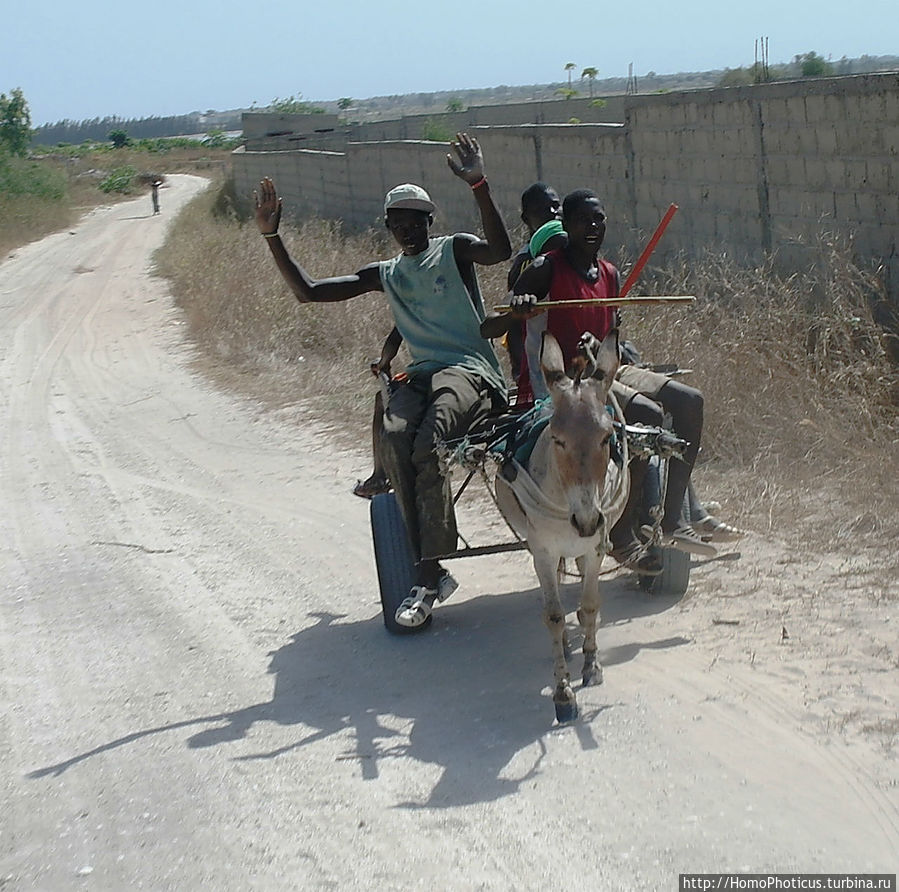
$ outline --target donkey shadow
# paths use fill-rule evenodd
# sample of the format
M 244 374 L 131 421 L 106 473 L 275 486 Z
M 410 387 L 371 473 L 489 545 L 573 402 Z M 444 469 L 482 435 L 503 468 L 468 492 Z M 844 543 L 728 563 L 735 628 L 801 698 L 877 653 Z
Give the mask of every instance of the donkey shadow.
M 403 808 L 440 808 L 495 800 L 516 792 L 521 784 L 539 772 L 547 735 L 573 729 L 583 750 L 598 748 L 590 724 L 599 714 L 622 704 L 595 705 L 602 697 L 602 687 L 583 707 L 579 721 L 571 726 L 553 727 L 550 695 L 552 675 L 549 638 L 541 620 L 542 602 L 539 589 L 509 594 L 488 594 L 440 607 L 428 632 L 396 637 L 385 632 L 380 616 L 348 623 L 339 613 L 310 613 L 313 621 L 272 654 L 268 670 L 275 678 L 271 700 L 227 712 L 201 716 L 136 732 L 29 775 L 34 778 L 60 774 L 85 759 L 151 735 L 199 728 L 185 740 L 189 748 L 211 747 L 245 739 L 255 723 L 272 722 L 283 726 L 302 725 L 303 736 L 275 749 L 245 752 L 234 760 L 244 762 L 276 759 L 349 731 L 354 742 L 338 759 L 357 762 L 362 779 L 375 780 L 385 760 L 400 759 L 440 765 L 443 772 L 426 799 L 397 802 Z M 617 624 L 666 609 L 672 603 L 627 592 L 615 581 L 604 584 L 608 621 Z M 687 641 L 678 637 L 599 650 L 606 668 L 629 661 L 642 649 L 676 647 Z M 573 646 L 580 646 L 575 624 L 570 624 Z M 566 602 L 576 600 L 575 586 L 568 586 Z

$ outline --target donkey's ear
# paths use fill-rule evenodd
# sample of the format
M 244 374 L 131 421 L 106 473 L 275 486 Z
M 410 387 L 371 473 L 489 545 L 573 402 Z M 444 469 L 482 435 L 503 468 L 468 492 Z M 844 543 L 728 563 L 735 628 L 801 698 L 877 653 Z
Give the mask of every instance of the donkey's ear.
M 610 386 L 619 367 L 620 362 L 619 339 L 619 333 L 617 328 L 613 328 L 606 336 L 600 345 L 596 353 L 596 368 L 593 374 L 594 378 L 603 381 Z
M 543 332 L 540 357 L 541 366 L 547 385 L 551 386 L 559 384 L 563 379 L 567 379 L 563 354 L 558 342 L 551 333 Z

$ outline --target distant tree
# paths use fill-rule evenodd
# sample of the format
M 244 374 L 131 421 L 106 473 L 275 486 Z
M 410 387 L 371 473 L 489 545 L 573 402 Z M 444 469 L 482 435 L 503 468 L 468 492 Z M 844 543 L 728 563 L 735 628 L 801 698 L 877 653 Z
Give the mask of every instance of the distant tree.
M 446 112 L 459 112 L 464 111 L 465 107 L 463 101 L 457 98 L 451 98 L 446 104 Z
M 753 83 L 753 75 L 751 70 L 742 67 L 731 69 L 726 69 L 717 82 L 717 86 L 722 87 L 729 87 L 747 85 Z
M 131 141 L 127 132 L 123 129 L 114 129 L 109 132 L 107 137 L 112 143 L 114 148 L 119 149 L 130 145 Z
M 846 55 L 843 55 L 834 66 L 834 73 L 841 75 L 847 75 L 852 73 L 852 64 Z
M 9 98 L 5 93 L 0 95 L 0 145 L 6 148 L 12 155 L 25 156 L 28 151 L 32 135 L 30 111 L 21 88 L 16 88 L 11 91 Z
M 555 94 L 561 95 L 563 99 L 567 100 L 573 98 L 578 95 L 578 90 L 571 88 L 562 87 L 555 90 Z
M 303 100 L 301 92 L 294 96 L 292 95 L 285 98 L 276 98 L 272 100 L 268 107 L 271 111 L 283 114 L 325 114 L 325 109 L 320 107 L 314 106 Z
M 564 69 L 568 75 L 568 86 L 571 90 L 571 83 L 572 71 L 576 69 L 576 64 L 573 62 L 567 62 L 564 67 Z
M 607 106 L 607 100 L 600 98 L 598 98 L 591 101 L 590 106 L 598 108 L 603 108 Z
M 795 60 L 800 66 L 801 75 L 804 77 L 824 77 L 833 75 L 833 66 L 814 51 L 795 56 Z
M 587 78 L 589 86 L 589 95 L 592 100 L 593 94 L 594 82 L 598 74 L 598 69 L 594 67 L 587 67 L 582 70 L 581 79 Z

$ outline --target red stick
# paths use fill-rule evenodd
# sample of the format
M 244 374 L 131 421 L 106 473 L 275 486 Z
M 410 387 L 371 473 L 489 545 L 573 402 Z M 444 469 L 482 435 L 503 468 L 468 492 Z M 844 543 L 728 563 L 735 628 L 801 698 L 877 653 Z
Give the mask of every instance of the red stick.
M 672 203 L 665 214 L 650 240 L 627 277 L 620 291 L 619 296 L 624 298 L 635 282 L 674 215 L 678 211 L 678 206 Z

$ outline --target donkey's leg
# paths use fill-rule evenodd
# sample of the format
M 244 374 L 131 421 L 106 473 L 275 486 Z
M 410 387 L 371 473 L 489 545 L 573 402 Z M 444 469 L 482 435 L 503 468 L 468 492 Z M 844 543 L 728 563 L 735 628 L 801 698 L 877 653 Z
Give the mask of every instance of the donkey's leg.
M 541 584 L 544 604 L 544 622 L 551 634 L 555 687 L 553 697 L 556 717 L 559 722 L 567 722 L 577 718 L 578 712 L 575 694 L 571 686 L 564 646 L 565 628 L 565 615 L 559 594 L 558 573 L 558 555 L 553 555 L 546 551 L 534 548 L 533 552 L 535 569 Z
M 583 651 L 584 658 L 582 676 L 584 686 L 602 683 L 602 668 L 597 658 L 596 628 L 600 620 L 601 597 L 599 586 L 599 573 L 602 560 L 592 552 L 584 560 L 583 586 L 580 605 L 577 615 L 582 627 L 584 636 Z

